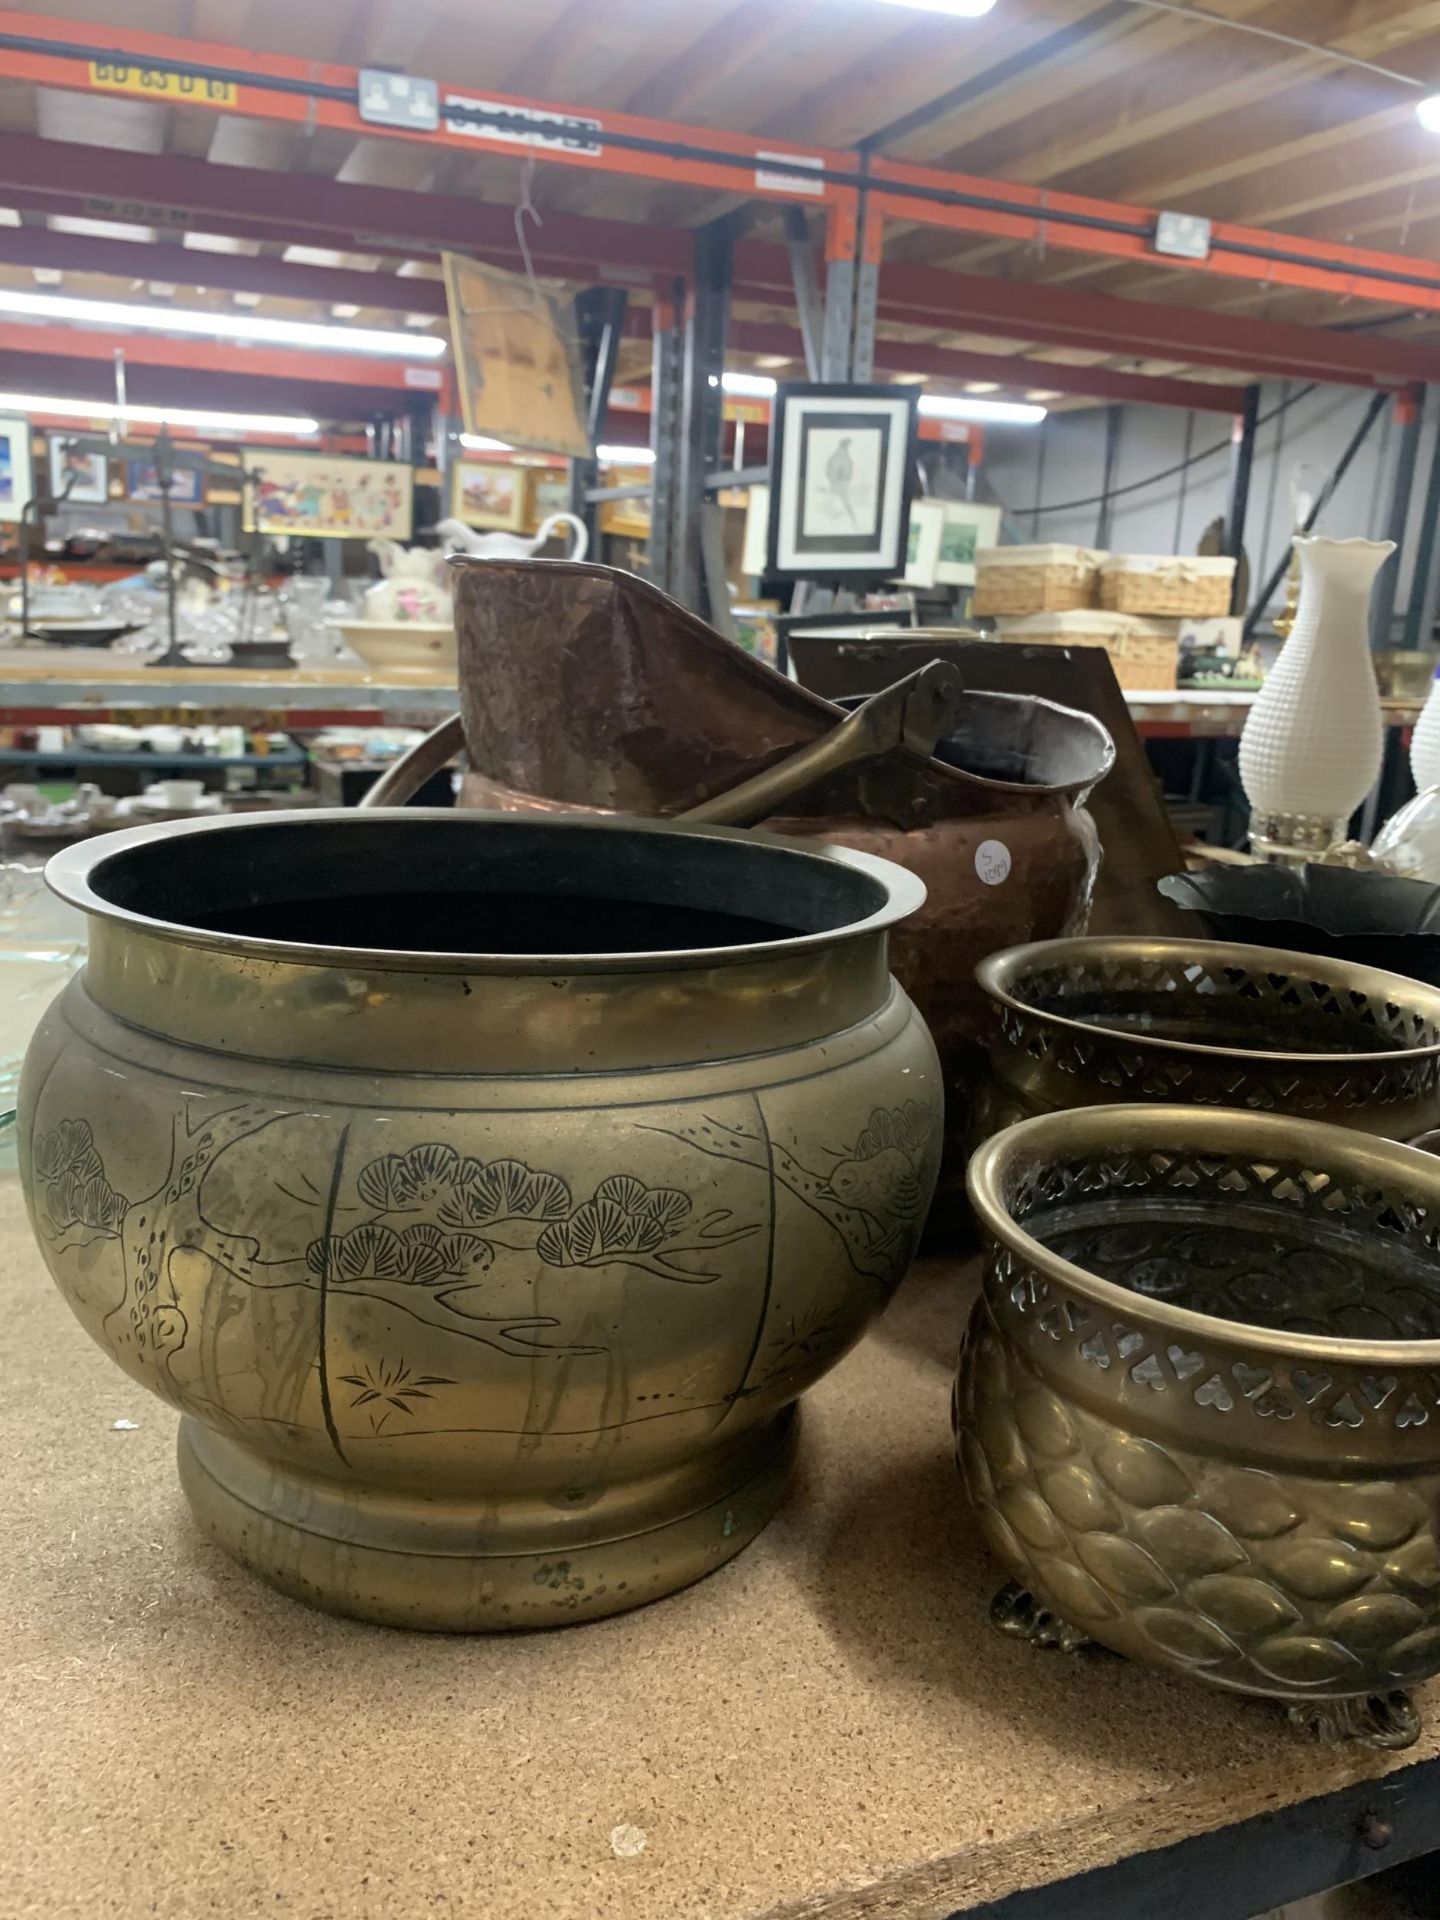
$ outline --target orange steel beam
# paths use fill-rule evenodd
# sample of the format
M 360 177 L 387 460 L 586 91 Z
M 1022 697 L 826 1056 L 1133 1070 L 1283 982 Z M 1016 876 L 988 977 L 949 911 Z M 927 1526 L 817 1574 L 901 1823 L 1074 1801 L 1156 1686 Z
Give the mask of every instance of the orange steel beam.
M 294 381 L 311 379 L 328 384 L 426 394 L 440 404 L 450 405 L 452 378 L 449 366 L 384 359 L 356 353 L 246 346 L 190 337 L 151 336 L 54 324 L 42 326 L 20 322 L 0 322 L 0 355 L 52 355 L 112 361 L 117 347 L 123 350 L 127 363 L 242 374 Z
M 867 190 L 871 220 L 900 219 L 956 230 L 1334 294 L 1440 311 L 1440 263 L 1222 223 L 1215 226 L 1208 258 L 1194 262 L 1156 254 L 1154 210 L 830 149 L 623 114 L 440 87 L 441 125 L 433 131 L 382 128 L 360 118 L 357 68 L 246 50 L 220 43 L 56 20 L 31 12 L 0 10 L 0 49 L 6 78 L 79 91 L 123 94 L 290 124 L 508 156 L 531 155 L 548 163 L 766 199 L 844 209 L 844 195 Z M 841 235 L 826 248 L 831 258 L 851 258 Z M 864 236 L 869 257 L 879 227 Z
M 354 247 L 426 259 L 448 245 L 503 266 L 519 267 L 510 210 L 478 201 L 211 164 L 182 156 L 109 153 L 102 162 L 109 198 L 93 196 L 96 149 L 0 130 L 0 202 L 44 212 L 77 212 L 167 227 L 166 210 L 193 209 L 194 224 L 243 237 Z M 1384 390 L 1440 377 L 1440 351 L 1427 343 L 1131 300 L 892 261 L 879 275 L 879 310 L 882 321 L 1222 367 L 1247 375 L 1315 379 Z M 75 238 L 37 228 L 0 229 L 0 261 L 103 271 L 280 294 L 279 276 L 294 277 L 297 297 L 339 299 L 443 312 L 443 289 L 435 282 L 183 249 L 174 244 Z M 691 256 L 688 230 L 552 213 L 531 241 L 539 269 L 573 281 L 634 285 L 683 273 Z M 790 306 L 794 290 L 787 252 L 757 240 L 742 240 L 735 249 L 735 299 L 771 306 Z M 853 208 L 842 202 L 827 221 L 840 259 L 853 232 Z M 298 201 L 303 209 L 303 226 L 286 212 Z
M 1242 410 L 1245 388 L 1160 376 L 1139 375 L 1108 367 L 1085 367 L 1024 357 L 956 350 L 930 341 L 904 341 L 880 337 L 875 344 L 875 364 L 878 371 L 919 373 L 954 382 L 984 381 L 1024 392 L 1033 389 L 1111 402 L 1131 402 L 1232 415 Z M 769 356 L 785 355 L 798 363 L 803 359 L 803 339 L 794 325 L 732 319 L 727 332 L 727 343 L 738 352 Z M 642 312 L 627 317 L 626 338 L 651 338 L 651 315 Z
M 1440 263 L 1226 223 L 1214 223 L 1206 258 L 1192 259 L 1157 254 L 1154 243 L 1157 215 L 1152 208 L 1023 186 L 881 159 L 871 159 L 870 209 L 874 215 L 959 231 L 1193 271 L 1440 311 Z
M 0 10 L 0 62 L 6 79 L 59 88 L 138 97 L 368 138 L 395 139 L 517 158 L 529 154 L 550 163 L 727 193 L 737 191 L 737 174 L 749 173 L 748 189 L 757 199 L 825 205 L 833 194 L 825 175 L 846 169 L 850 156 L 836 150 L 617 113 L 533 101 L 479 90 L 440 86 L 441 125 L 433 131 L 379 126 L 361 117 L 358 106 L 359 68 L 259 52 L 221 43 L 60 20 L 20 10 Z

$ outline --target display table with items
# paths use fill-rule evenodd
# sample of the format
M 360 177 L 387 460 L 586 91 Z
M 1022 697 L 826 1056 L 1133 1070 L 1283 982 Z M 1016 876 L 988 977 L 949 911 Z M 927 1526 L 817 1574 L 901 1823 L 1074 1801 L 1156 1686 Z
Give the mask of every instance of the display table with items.
M 650 586 L 600 566 L 496 560 L 458 569 L 459 711 L 406 742 L 361 806 L 184 819 L 76 840 L 50 861 L 49 886 L 85 922 L 89 957 L 58 950 L 18 1087 L 14 1135 L 31 1245 L 10 1187 L 18 1372 L 1 1414 L 36 1461 L 0 1580 L 12 1602 L 26 1752 L 11 1870 L 41 1909 L 59 1856 L 85 1910 L 191 1912 L 219 1874 L 254 1903 L 343 1916 L 379 1901 L 641 1917 L 1152 1911 L 1236 1919 L 1425 1849 L 1440 1805 L 1434 1678 L 1440 1671 L 1440 1157 L 1440 987 L 1421 979 L 1436 898 L 1429 793 L 1372 848 L 1340 841 L 1380 762 L 1383 726 L 1373 675 L 1317 714 L 1303 680 L 1243 738 L 1269 787 L 1263 894 L 1235 900 L 1181 862 L 1105 652 L 963 642 L 838 706 L 768 670 Z M 464 752 L 457 807 L 404 806 Z M 1037 655 L 1087 710 L 1027 690 Z M 1202 938 L 1233 915 L 1260 924 L 1259 945 Z M 336 769 L 363 765 L 365 739 L 333 736 Z

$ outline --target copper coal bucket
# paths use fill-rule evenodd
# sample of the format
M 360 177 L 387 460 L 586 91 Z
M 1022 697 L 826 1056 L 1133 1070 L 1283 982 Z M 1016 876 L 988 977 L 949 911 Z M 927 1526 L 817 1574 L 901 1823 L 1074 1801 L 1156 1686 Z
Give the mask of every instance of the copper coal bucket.
M 892 939 L 892 967 L 926 1018 L 939 1050 L 947 1088 L 947 1151 L 933 1221 L 962 1217 L 967 1111 L 982 1073 L 987 1004 L 973 977 L 976 964 L 998 948 L 1084 930 L 1099 859 L 1097 835 L 1083 802 L 1114 761 L 1111 737 L 1096 719 L 1039 698 L 964 692 L 932 753 L 906 745 L 814 779 L 813 747 L 847 720 L 843 710 L 755 660 L 655 587 L 629 573 L 584 562 L 453 559 L 462 712 L 392 770 L 374 796 L 378 803 L 400 803 L 463 746 L 470 765 L 460 796 L 465 807 L 590 810 L 764 824 L 787 835 L 815 837 L 893 860 L 926 882 L 928 902 Z M 777 781 L 773 810 L 740 812 L 721 799 L 799 754 L 806 783 Z

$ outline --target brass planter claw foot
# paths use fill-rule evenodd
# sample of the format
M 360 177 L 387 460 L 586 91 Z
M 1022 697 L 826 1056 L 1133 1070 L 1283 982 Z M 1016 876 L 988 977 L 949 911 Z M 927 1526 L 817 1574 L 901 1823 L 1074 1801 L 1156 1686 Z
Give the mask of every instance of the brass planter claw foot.
M 1381 1751 L 1401 1751 L 1416 1743 L 1421 1727 L 1420 1714 L 1411 1696 L 1401 1688 L 1389 1692 L 1335 1699 L 1309 1701 L 1288 1705 L 1287 1717 L 1291 1724 L 1314 1734 L 1323 1744 L 1336 1747 L 1353 1745 Z
M 1017 1581 L 1010 1581 L 999 1589 L 991 1602 L 990 1615 L 992 1623 L 1003 1633 L 1025 1641 L 1041 1649 L 1072 1653 L 1090 1644 L 1090 1636 L 1058 1616 L 1040 1599 Z

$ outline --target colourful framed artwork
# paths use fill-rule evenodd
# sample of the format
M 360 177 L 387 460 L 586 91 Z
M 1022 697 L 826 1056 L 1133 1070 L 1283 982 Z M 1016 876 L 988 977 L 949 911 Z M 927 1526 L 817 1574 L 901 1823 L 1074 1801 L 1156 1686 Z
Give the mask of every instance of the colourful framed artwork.
M 203 476 L 197 468 L 176 466 L 167 471 L 168 488 L 162 487 L 160 470 L 152 463 L 134 459 L 126 461 L 127 495 L 134 502 L 157 502 L 163 499 L 167 490 L 171 505 L 198 507 L 204 504 Z
M 244 491 L 243 524 L 246 531 L 278 536 L 354 539 L 390 538 L 403 541 L 411 536 L 413 510 L 413 472 L 409 465 L 352 457 L 280 452 L 270 448 L 246 448 L 242 455 L 247 478 Z
M 97 505 L 108 500 L 108 462 L 105 454 L 88 452 L 69 444 L 70 436 L 53 433 L 48 440 L 50 491 L 57 498 L 68 488 L 65 498 L 67 505 Z
M 531 472 L 528 508 L 528 531 L 534 532 L 552 515 L 568 512 L 570 508 L 570 476 L 568 468 L 533 468 Z
M 523 531 L 526 522 L 528 470 L 522 466 L 496 462 L 458 460 L 453 463 L 451 485 L 451 515 L 473 528 Z
M 33 473 L 31 449 L 31 428 L 28 420 L 20 417 L 0 417 L 0 523 L 18 522 L 33 493 Z
M 927 499 L 915 501 L 910 510 L 905 561 L 902 578 L 907 586 L 929 588 L 935 585 L 945 521 L 944 503 Z
M 944 520 L 935 572 L 936 583 L 948 585 L 971 586 L 975 585 L 975 556 L 977 549 L 995 546 L 999 541 L 1002 510 L 997 506 L 972 502 L 944 501 Z

